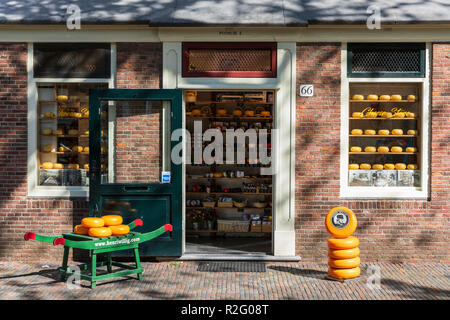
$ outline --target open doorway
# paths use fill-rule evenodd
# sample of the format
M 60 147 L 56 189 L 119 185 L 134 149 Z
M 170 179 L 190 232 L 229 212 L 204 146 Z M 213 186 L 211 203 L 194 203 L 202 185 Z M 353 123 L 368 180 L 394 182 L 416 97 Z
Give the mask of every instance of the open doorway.
M 186 169 L 185 254 L 192 255 L 224 255 L 228 256 L 263 255 L 272 255 L 272 222 L 273 218 L 272 201 L 272 174 L 271 167 L 272 138 L 275 92 L 271 90 L 189 90 L 184 92 L 186 105 L 186 128 L 188 133 L 186 151 Z

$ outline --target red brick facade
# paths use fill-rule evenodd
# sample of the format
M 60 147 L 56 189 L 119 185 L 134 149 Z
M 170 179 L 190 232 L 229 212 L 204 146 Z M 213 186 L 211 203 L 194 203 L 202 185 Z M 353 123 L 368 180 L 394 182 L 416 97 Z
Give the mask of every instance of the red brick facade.
M 356 234 L 361 240 L 361 260 L 369 261 L 449 262 L 449 219 L 450 151 L 448 146 L 450 134 L 450 84 L 448 76 L 450 72 L 450 44 L 434 44 L 432 62 L 431 179 L 431 195 L 429 201 L 351 200 L 339 200 L 340 90 L 340 43 L 299 43 L 297 47 L 297 86 L 303 83 L 313 83 L 315 87 L 315 96 L 311 98 L 297 98 L 296 141 L 296 251 L 304 261 L 325 261 L 327 233 L 323 224 L 324 216 L 329 209 L 337 205 L 349 206 L 357 215 L 359 224 Z M 2 44 L 0 49 L 0 260 L 36 261 L 61 260 L 62 250 L 44 243 L 23 241 L 23 233 L 31 230 L 43 234 L 67 232 L 88 213 L 88 202 L 84 199 L 45 199 L 27 198 L 27 44 Z M 149 43 L 118 43 L 117 48 L 117 88 L 161 88 L 162 45 Z
M 432 70 L 432 85 L 433 99 L 432 104 L 431 173 L 431 197 L 429 201 L 403 200 L 339 200 L 340 181 L 339 177 L 340 157 L 339 149 L 340 143 L 340 47 L 340 43 L 297 43 L 297 86 L 303 83 L 313 83 L 315 87 L 315 95 L 311 98 L 297 97 L 296 141 L 296 251 L 306 261 L 325 261 L 327 252 L 326 240 L 329 236 L 324 227 L 324 217 L 329 209 L 338 205 L 346 206 L 354 211 L 358 219 L 358 228 L 355 234 L 360 239 L 361 259 L 367 261 L 448 262 L 450 257 L 450 248 L 448 243 L 450 213 L 449 191 L 450 177 L 449 144 L 450 88 L 448 75 L 450 70 L 450 44 L 437 44 L 433 45 Z

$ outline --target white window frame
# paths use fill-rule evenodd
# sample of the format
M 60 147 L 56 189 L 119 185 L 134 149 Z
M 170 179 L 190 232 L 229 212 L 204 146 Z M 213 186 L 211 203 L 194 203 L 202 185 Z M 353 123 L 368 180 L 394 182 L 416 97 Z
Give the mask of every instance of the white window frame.
M 28 43 L 27 71 L 28 95 L 27 99 L 28 103 L 28 117 L 27 121 L 28 125 L 28 146 L 27 155 L 28 159 L 27 164 L 27 197 L 52 198 L 67 198 L 80 197 L 85 198 L 89 196 L 89 186 L 38 186 L 38 169 L 37 157 L 38 147 L 37 143 L 38 125 L 39 118 L 38 115 L 38 85 L 48 83 L 107 83 L 109 88 L 114 88 L 116 79 L 116 43 L 110 43 L 111 47 L 111 74 L 110 78 L 34 78 L 33 69 L 34 71 L 33 43 Z
M 347 78 L 347 43 L 342 43 L 341 50 L 341 118 L 340 171 L 340 197 L 347 199 L 427 199 L 429 195 L 429 157 L 430 153 L 429 142 L 430 100 L 430 57 L 431 47 L 430 43 L 426 43 L 425 55 L 426 54 L 425 78 Z M 419 146 L 421 161 L 421 166 L 419 169 L 421 172 L 421 187 L 354 187 L 348 186 L 348 175 L 349 129 L 348 125 L 349 113 L 349 87 L 351 83 L 360 83 L 362 82 L 385 83 L 383 82 L 414 83 L 421 85 L 422 95 L 422 114 L 420 119 L 421 123 L 421 141 Z

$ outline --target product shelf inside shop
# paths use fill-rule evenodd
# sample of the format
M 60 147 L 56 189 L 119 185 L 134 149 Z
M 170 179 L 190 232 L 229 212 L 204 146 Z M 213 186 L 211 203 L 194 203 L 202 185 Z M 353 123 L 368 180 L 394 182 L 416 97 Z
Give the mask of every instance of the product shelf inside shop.
M 372 138 L 400 138 L 405 137 L 412 138 L 416 138 L 419 136 L 417 135 L 354 135 L 350 134 L 349 136 L 351 137 L 355 137 Z
M 353 155 L 357 154 L 358 155 L 365 155 L 363 154 L 372 155 L 414 155 L 418 153 L 416 152 L 366 152 L 362 151 L 360 152 L 349 152 L 349 154 Z
M 378 118 L 357 118 L 351 117 L 348 119 L 353 120 L 417 120 L 418 118 L 419 117 L 410 118 L 404 117 L 406 118 L 382 118 L 376 117 Z
M 419 101 L 415 100 L 416 101 L 408 100 L 352 100 L 351 98 L 350 102 L 353 103 L 415 103 Z

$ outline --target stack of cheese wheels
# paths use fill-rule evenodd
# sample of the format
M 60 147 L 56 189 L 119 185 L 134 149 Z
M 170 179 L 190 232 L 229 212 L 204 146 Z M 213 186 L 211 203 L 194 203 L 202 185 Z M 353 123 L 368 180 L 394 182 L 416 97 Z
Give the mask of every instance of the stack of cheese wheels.
M 359 277 L 360 273 L 359 242 L 358 238 L 351 236 L 357 228 L 357 220 L 355 214 L 349 209 L 345 207 L 336 207 L 328 212 L 325 221 L 326 228 L 332 237 L 328 239 L 328 266 L 329 264 L 328 274 L 331 278 L 340 279 L 349 279 Z
M 107 237 L 117 235 L 125 235 L 129 233 L 130 229 L 128 225 L 122 225 L 123 219 L 120 215 L 107 215 L 100 218 L 96 217 L 91 217 L 83 218 L 80 225 L 75 226 L 74 231 L 76 234 L 87 235 L 94 237 Z

